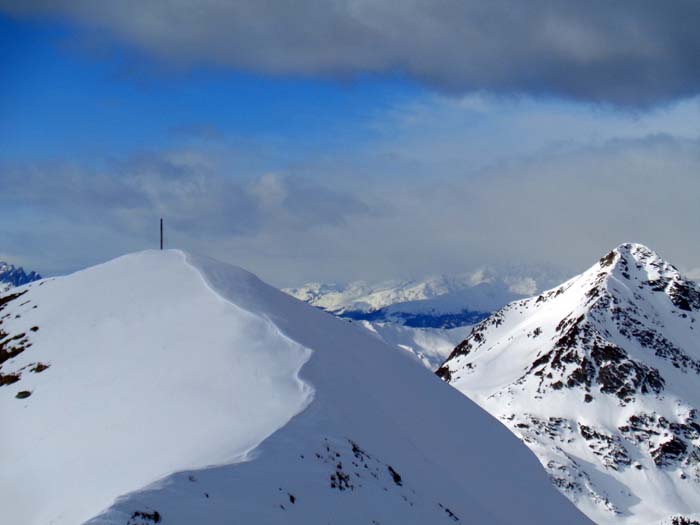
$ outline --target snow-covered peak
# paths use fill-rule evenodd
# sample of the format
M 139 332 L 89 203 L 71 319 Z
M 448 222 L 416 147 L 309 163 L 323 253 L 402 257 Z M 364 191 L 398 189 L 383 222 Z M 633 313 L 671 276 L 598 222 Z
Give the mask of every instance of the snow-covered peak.
M 437 373 L 501 419 L 535 451 L 557 485 L 597 523 L 651 523 L 700 512 L 700 393 L 696 387 L 700 378 L 700 345 L 697 333 L 700 317 L 700 288 L 650 249 L 638 244 L 624 244 L 605 255 L 586 272 L 541 295 L 510 304 L 474 328 L 468 339 L 459 344 Z
M 134 253 L 68 276 L 28 284 L 0 296 L 0 412 L 7 423 L 2 429 L 0 492 L 3 496 L 3 519 L 9 523 L 60 525 L 82 523 L 117 525 L 254 523 L 258 524 L 455 523 L 588 523 L 585 517 L 553 488 L 533 455 L 497 421 L 408 356 L 388 346 L 362 328 L 340 320 L 272 288 L 242 269 L 175 250 Z
M 633 243 L 626 243 L 619 246 L 600 259 L 596 265 L 590 269 L 588 273 L 603 272 L 619 279 L 629 279 L 634 277 L 647 280 L 664 278 L 669 279 L 682 279 L 681 275 L 677 268 L 667 262 L 651 249 L 641 244 Z

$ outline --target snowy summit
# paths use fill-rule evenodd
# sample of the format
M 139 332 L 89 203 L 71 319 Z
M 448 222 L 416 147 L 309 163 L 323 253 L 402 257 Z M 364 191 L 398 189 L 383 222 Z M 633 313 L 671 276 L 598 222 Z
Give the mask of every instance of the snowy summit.
M 3 415 L 0 488 L 3 522 L 28 525 L 120 524 L 301 524 L 416 523 L 574 524 L 590 522 L 554 488 L 533 454 L 499 422 L 408 356 L 382 343 L 362 328 L 340 320 L 272 288 L 244 270 L 178 251 L 150 251 L 128 255 L 68 276 L 27 284 L 0 296 L 0 411 Z
M 667 523 L 677 525 L 697 523 L 700 518 L 700 318 L 700 288 L 650 249 L 638 244 L 623 244 L 603 257 L 586 272 L 541 295 L 510 304 L 474 328 L 468 338 L 459 345 L 436 373 L 508 425 L 537 455 L 556 485 L 596 523 Z

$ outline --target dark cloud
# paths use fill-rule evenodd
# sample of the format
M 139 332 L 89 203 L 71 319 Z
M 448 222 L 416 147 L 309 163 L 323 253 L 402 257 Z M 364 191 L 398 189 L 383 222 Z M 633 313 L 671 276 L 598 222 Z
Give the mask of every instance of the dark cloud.
M 348 77 L 368 73 L 400 73 L 440 89 L 458 93 L 472 90 L 547 95 L 630 106 L 646 106 L 700 93 L 700 3 L 695 0 L 660 1 L 656 0 L 575 0 L 552 2 L 548 0 L 407 0 L 400 2 L 385 0 L 243 0 L 201 0 L 197 2 L 121 0 L 95 2 L 91 0 L 0 0 L 0 9 L 19 15 L 53 15 L 80 22 L 94 37 L 105 32 L 174 65 L 212 64 L 266 73 Z

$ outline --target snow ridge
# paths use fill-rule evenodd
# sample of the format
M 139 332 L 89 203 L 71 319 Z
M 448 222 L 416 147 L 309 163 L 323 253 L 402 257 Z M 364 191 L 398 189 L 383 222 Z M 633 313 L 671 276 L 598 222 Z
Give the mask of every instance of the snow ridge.
M 382 343 L 363 328 L 331 316 L 269 286 L 242 269 L 172 250 L 135 253 L 69 276 L 32 283 L 0 296 L 1 374 L 12 379 L 0 381 L 0 412 L 11 422 L 2 433 L 0 493 L 4 495 L 3 518 L 12 523 L 33 524 L 168 525 L 251 523 L 261 524 L 358 523 L 513 523 L 515 515 L 521 524 L 590 523 L 581 513 L 553 488 L 534 456 L 501 424 L 406 355 Z
M 142 487 L 180 470 L 245 461 L 253 449 L 311 402 L 312 392 L 297 376 L 311 351 L 282 336 L 274 324 L 222 299 L 205 286 L 198 271 L 185 263 L 185 255 L 178 251 L 150 252 L 126 256 L 66 277 L 47 280 L 17 288 L 4 298 L 0 339 L 0 413 L 14 424 L 4 427 L 0 455 L 3 467 L 0 491 L 13 506 L 3 506 L 7 523 L 80 524 L 110 505 L 115 497 Z

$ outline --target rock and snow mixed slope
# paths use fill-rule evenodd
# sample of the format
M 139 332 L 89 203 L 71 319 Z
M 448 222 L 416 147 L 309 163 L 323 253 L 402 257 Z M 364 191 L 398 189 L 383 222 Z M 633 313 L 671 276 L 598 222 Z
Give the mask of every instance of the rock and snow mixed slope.
M 697 524 L 700 519 L 700 288 L 649 249 L 638 244 L 625 244 L 605 256 L 589 270 L 542 295 L 510 304 L 474 328 L 469 337 L 458 346 L 437 373 L 506 424 L 517 435 L 535 452 L 556 485 L 596 523 L 652 523 Z
M 2 522 L 31 525 L 92 523 L 96 525 L 217 524 L 498 523 L 502 524 L 589 523 L 551 484 L 533 454 L 498 421 L 408 357 L 386 345 L 365 330 L 327 314 L 270 287 L 241 269 L 175 251 L 135 253 L 66 277 L 38 281 L 0 296 L 0 413 L 4 422 L 0 436 Z

